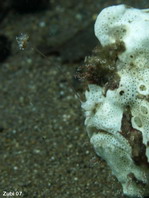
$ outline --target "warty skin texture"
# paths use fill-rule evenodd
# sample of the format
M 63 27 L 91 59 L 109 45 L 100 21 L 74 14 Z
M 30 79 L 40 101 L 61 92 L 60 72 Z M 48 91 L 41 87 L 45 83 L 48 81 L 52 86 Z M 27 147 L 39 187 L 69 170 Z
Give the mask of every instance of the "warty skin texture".
M 129 7 L 125 5 L 119 5 L 106 8 L 99 14 L 95 23 L 95 34 L 101 45 L 101 49 L 110 54 L 104 60 L 108 65 L 108 58 L 113 56 L 114 62 L 114 68 L 115 76 L 119 76 L 117 83 L 117 86 L 108 86 L 113 82 L 110 78 L 106 77 L 104 83 L 94 83 L 94 72 L 90 78 L 92 83 L 88 82 L 88 90 L 85 91 L 86 101 L 82 103 L 82 107 L 85 113 L 85 124 L 91 143 L 93 146 L 97 155 L 103 158 L 111 168 L 112 172 L 118 179 L 122 185 L 124 194 L 130 197 L 142 197 L 149 196 L 149 63 L 149 9 L 141 10 Z M 89 64 L 93 63 L 92 66 L 92 70 L 104 69 L 105 65 L 102 65 L 102 57 L 99 49 L 99 54 L 97 50 L 96 56 L 88 57 Z M 119 46 L 120 42 L 122 46 L 122 50 L 114 46 Z M 117 50 L 117 53 L 111 54 L 113 50 Z

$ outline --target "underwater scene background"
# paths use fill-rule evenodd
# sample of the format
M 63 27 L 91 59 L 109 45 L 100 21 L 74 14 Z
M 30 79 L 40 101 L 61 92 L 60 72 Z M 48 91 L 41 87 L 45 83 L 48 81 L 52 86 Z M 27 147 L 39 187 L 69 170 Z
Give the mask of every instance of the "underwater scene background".
M 6 0 L 0 2 L 0 179 L 0 197 L 56 198 L 124 198 L 121 186 L 112 174 L 110 169 L 102 159 L 96 156 L 88 138 L 84 125 L 84 117 L 81 107 L 80 100 L 83 100 L 83 86 L 76 76 L 77 69 L 83 65 L 85 57 L 91 54 L 92 50 L 99 43 L 94 34 L 94 23 L 99 12 L 104 8 L 111 5 L 124 3 L 137 8 L 149 8 L 149 1 L 126 0 L 125 2 L 120 0 L 111 1 L 97 0 L 33 0 Z M 24 46 L 20 49 L 18 44 Z

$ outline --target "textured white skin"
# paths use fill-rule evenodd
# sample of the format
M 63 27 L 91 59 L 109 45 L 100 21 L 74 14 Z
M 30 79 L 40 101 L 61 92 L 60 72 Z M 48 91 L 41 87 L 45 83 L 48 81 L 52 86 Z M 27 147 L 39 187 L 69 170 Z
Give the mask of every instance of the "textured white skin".
M 82 108 L 84 109 L 86 118 L 85 123 L 90 140 L 97 154 L 107 161 L 108 164 L 111 168 L 113 173 L 121 183 L 123 187 L 123 192 L 129 196 L 143 197 L 147 192 L 140 187 L 127 176 L 132 172 L 138 180 L 144 183 L 149 183 L 149 170 L 135 165 L 131 157 L 132 149 L 128 141 L 119 133 L 121 132 L 122 118 L 124 110 L 128 104 L 131 108 L 131 113 L 132 117 L 131 121 L 132 127 L 138 130 L 142 133 L 143 143 L 146 147 L 146 156 L 149 163 L 149 150 L 147 143 L 149 140 L 149 102 L 141 98 L 149 96 L 149 20 L 149 10 L 141 10 L 127 7 L 122 5 L 106 8 L 98 15 L 95 25 L 95 34 L 103 47 L 107 45 L 115 43 L 118 41 L 123 41 L 125 45 L 126 50 L 119 55 L 119 59 L 116 63 L 120 80 L 119 88 L 114 90 L 108 90 L 105 97 L 104 94 L 104 88 L 96 85 L 89 85 L 89 90 L 85 92 L 86 98 L 86 102 L 82 103 Z M 124 91 L 124 95 L 120 95 L 120 91 Z
M 138 52 L 139 53 L 143 50 L 144 54 L 149 52 L 149 20 L 149 9 L 141 10 L 133 8 L 128 8 L 124 5 L 121 5 L 117 6 L 112 6 L 105 9 L 99 14 L 95 23 L 95 34 L 103 46 L 114 43 L 118 40 L 123 40 L 126 46 L 127 50 L 121 55 L 120 59 L 124 62 L 128 63 L 128 61 L 132 61 L 132 58 L 130 58 L 130 55 L 133 55 L 133 60 L 137 62 L 138 61 L 140 62 L 140 58 L 145 59 L 146 59 L 144 55 L 139 54 L 139 58 L 138 56 Z M 145 60 L 142 62 L 144 63 L 146 61 Z M 149 58 L 147 55 L 147 59 Z

